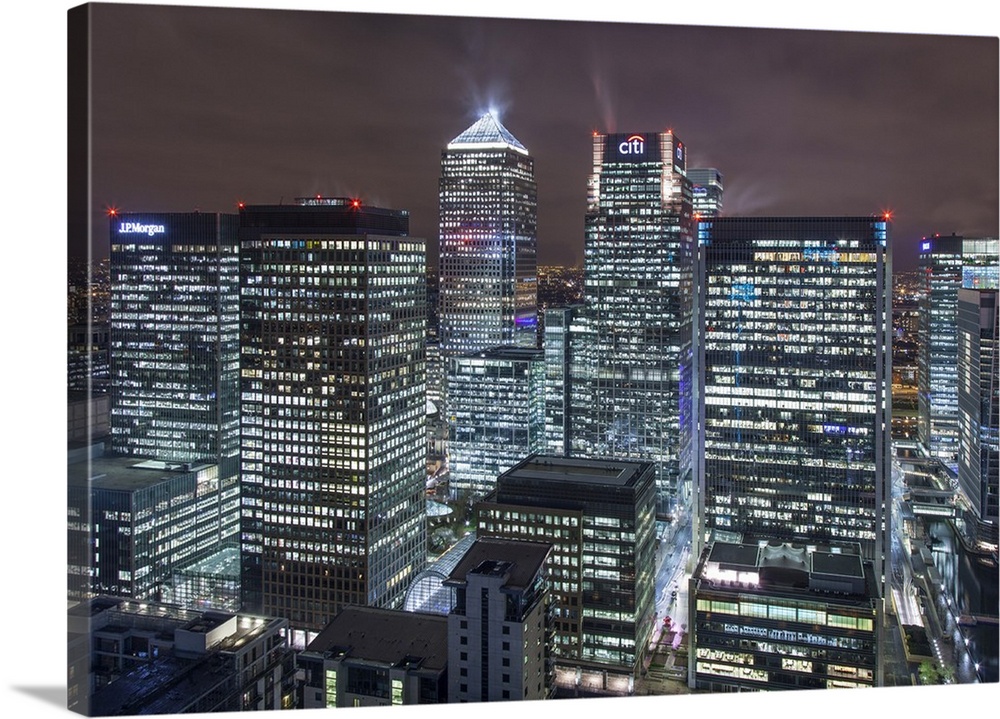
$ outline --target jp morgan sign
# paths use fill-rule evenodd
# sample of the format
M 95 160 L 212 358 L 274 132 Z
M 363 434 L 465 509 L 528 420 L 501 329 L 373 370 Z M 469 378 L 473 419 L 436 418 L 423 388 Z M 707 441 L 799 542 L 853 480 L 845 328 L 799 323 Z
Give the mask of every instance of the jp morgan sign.
M 166 230 L 165 225 L 159 224 L 147 224 L 132 222 L 124 222 L 119 225 L 118 234 L 145 234 L 151 237 L 160 234 L 165 234 Z

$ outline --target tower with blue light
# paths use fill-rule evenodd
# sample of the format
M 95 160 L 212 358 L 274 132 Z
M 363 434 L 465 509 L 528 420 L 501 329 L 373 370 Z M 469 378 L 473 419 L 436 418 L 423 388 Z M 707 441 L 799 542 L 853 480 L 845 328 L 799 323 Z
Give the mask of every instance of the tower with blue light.
M 589 183 L 585 230 L 583 331 L 576 333 L 578 346 L 573 351 L 573 394 L 571 455 L 653 461 L 657 469 L 658 511 L 662 515 L 686 507 L 690 482 L 693 231 L 691 186 L 686 176 L 686 146 L 671 132 L 597 135 L 593 135 L 593 168 Z
M 772 540 L 814 543 L 858 542 L 880 581 L 890 522 L 887 503 L 891 477 L 890 427 L 891 413 L 891 268 L 886 218 L 880 217 L 716 218 L 699 222 L 695 376 L 697 381 L 695 454 L 699 481 L 696 540 L 750 541 Z
M 439 194 L 440 275 L 439 304 L 441 354 L 447 357 L 504 345 L 536 347 L 537 269 L 536 225 L 537 205 L 534 161 L 524 146 L 491 114 L 486 114 L 447 144 L 442 154 Z

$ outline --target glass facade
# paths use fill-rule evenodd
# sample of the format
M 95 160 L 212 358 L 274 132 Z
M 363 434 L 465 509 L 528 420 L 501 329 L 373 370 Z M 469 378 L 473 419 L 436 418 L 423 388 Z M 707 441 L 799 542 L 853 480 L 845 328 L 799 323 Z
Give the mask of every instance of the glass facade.
M 239 338 L 239 271 L 236 215 L 206 213 L 131 213 L 112 216 L 110 262 L 111 286 L 110 333 L 112 447 L 116 453 L 176 462 L 210 461 L 234 468 L 239 448 L 238 387 Z
M 923 238 L 920 245 L 919 266 L 924 276 L 924 286 L 920 301 L 919 353 L 918 358 L 918 432 L 921 443 L 933 454 L 955 469 L 957 462 L 958 446 L 957 351 L 957 330 L 956 325 L 957 293 L 962 284 L 963 264 L 963 238 L 954 235 L 946 237 Z
M 998 543 L 998 476 L 1000 469 L 1000 355 L 998 348 L 1000 333 L 998 314 L 998 294 L 996 290 L 962 289 L 958 291 L 957 312 L 958 346 L 959 464 L 958 468 L 959 486 L 972 510 L 970 524 L 976 528 L 975 535 L 995 551 Z
M 544 444 L 545 361 L 541 350 L 507 347 L 450 359 L 448 380 L 450 423 L 450 482 L 452 488 L 479 498 L 493 489 L 498 475 L 516 464 L 529 454 L 542 451 Z
M 610 456 L 654 461 L 658 471 L 659 511 L 670 512 L 678 505 L 678 491 L 685 492 L 691 473 L 691 439 L 693 239 L 690 183 L 685 175 L 686 147 L 670 132 L 662 133 L 593 135 L 593 169 L 589 180 L 584 253 L 584 328 L 573 336 L 578 349 L 573 355 L 573 434 L 571 449 L 575 456 L 605 457 Z
M 553 653 L 557 667 L 596 666 L 619 673 L 637 672 L 654 622 L 655 467 L 650 463 L 585 460 L 546 456 L 531 456 L 498 478 L 496 492 L 477 505 L 478 536 L 551 543 L 553 547 L 547 564 L 555 635 Z
M 571 366 L 572 332 L 573 321 L 581 311 L 580 305 L 546 309 L 544 315 L 545 401 L 545 454 L 568 457 L 572 437 L 571 408 L 572 386 Z
M 870 566 L 857 561 L 860 587 L 848 592 L 817 581 L 813 559 L 817 552 L 799 547 L 729 545 L 759 556 L 750 566 L 710 561 L 717 548 L 728 549 L 719 542 L 707 550 L 692 579 L 693 650 L 689 656 L 690 682 L 694 688 L 716 692 L 871 687 L 880 685 L 879 659 L 881 654 L 878 638 L 881 616 L 877 590 Z M 774 553 L 782 566 L 770 568 L 766 553 Z M 837 553 L 834 558 L 841 564 L 849 555 Z
M 698 439 L 702 461 L 698 516 L 705 525 L 694 536 L 704 542 L 714 532 L 736 532 L 749 537 L 859 542 L 881 578 L 889 518 L 886 507 L 890 476 L 891 293 L 886 221 L 872 217 L 853 218 L 723 218 L 699 223 L 698 364 Z
M 426 456 L 424 347 L 426 326 L 425 241 L 408 237 L 408 215 L 401 211 L 362 207 L 356 199 L 301 199 L 297 205 L 245 207 L 241 212 L 241 237 L 242 549 L 245 604 L 263 613 L 287 617 L 295 630 L 319 631 L 347 604 L 398 607 L 411 578 L 423 569 L 426 546 L 424 486 Z
M 442 153 L 440 187 L 440 260 L 439 314 L 441 350 L 446 355 L 469 353 L 507 344 L 536 347 L 537 263 L 536 215 L 537 205 L 534 161 L 522 144 L 488 113 L 450 142 Z
M 704 219 L 721 216 L 723 208 L 723 176 L 716 168 L 692 168 L 687 170 L 687 175 L 692 185 L 692 196 L 693 212 L 697 218 Z

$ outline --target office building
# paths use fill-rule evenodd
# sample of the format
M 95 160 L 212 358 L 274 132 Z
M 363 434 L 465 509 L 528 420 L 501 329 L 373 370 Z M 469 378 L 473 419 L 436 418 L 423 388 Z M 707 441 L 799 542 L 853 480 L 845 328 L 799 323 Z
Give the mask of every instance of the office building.
M 440 260 L 439 313 L 441 350 L 445 357 L 505 345 L 536 347 L 537 318 L 536 225 L 537 205 L 534 161 L 524 146 L 491 114 L 486 114 L 450 142 L 442 153 L 440 187 Z
M 817 688 L 847 688 L 881 686 L 882 646 L 878 636 L 882 620 L 879 584 L 871 563 L 862 559 L 858 545 L 814 546 L 778 542 L 751 544 L 715 541 L 706 547 L 688 584 L 692 630 L 689 655 L 689 686 L 694 689 L 722 692 Z
M 483 538 L 476 541 L 444 582 L 455 590 L 455 603 L 447 618 L 448 644 L 448 696 L 451 703 L 544 699 L 549 696 L 551 681 L 548 665 L 550 642 L 545 563 L 552 546 L 546 543 L 489 539 Z
M 545 364 L 542 350 L 512 347 L 500 347 L 473 354 L 450 357 L 448 383 L 450 479 L 451 489 L 479 499 L 493 489 L 497 476 L 531 453 L 541 451 L 544 445 L 545 423 Z
M 858 542 L 880 578 L 888 545 L 890 469 L 891 273 L 886 221 L 881 217 L 722 218 L 699 222 L 699 273 L 697 311 L 699 399 L 697 456 L 702 459 L 696 517 L 704 524 L 694 530 L 695 545 L 712 537 L 820 542 Z
M 239 438 L 238 395 L 239 321 L 237 217 L 233 214 L 195 213 L 115 213 L 111 218 L 110 275 L 110 356 L 112 448 L 117 453 L 173 462 L 212 462 L 235 483 Z
M 236 542 L 240 513 L 236 487 L 220 492 L 219 465 L 204 463 L 171 463 L 135 457 L 101 457 L 99 451 L 84 447 L 70 453 L 68 496 L 69 565 L 70 598 L 83 599 L 100 593 L 153 601 L 174 601 L 190 607 L 235 608 L 237 589 L 206 581 L 199 590 L 190 586 L 181 598 L 173 594 L 175 572 L 220 550 L 225 542 Z
M 476 506 L 478 536 L 551 543 L 553 547 L 548 568 L 555 636 L 553 650 L 557 684 L 572 687 L 577 676 L 587 675 L 588 682 L 608 690 L 614 685 L 623 685 L 627 693 L 642 663 L 654 619 L 655 467 L 651 462 L 576 459 L 533 454 L 498 478 L 496 490 Z
M 920 243 L 919 266 L 924 276 L 924 285 L 920 300 L 920 317 L 918 368 L 918 437 L 928 451 L 954 468 L 957 462 L 958 448 L 957 350 L 956 318 L 958 289 L 962 286 L 963 260 L 963 238 L 956 235 L 926 237 Z
M 424 347 L 426 328 L 425 241 L 408 236 L 409 216 L 405 211 L 363 206 L 359 199 L 301 198 L 295 204 L 247 206 L 240 211 L 242 486 L 243 497 L 242 542 L 244 603 L 252 611 L 289 618 L 297 648 L 319 632 L 348 604 L 397 608 L 412 577 L 423 568 L 426 545 L 424 486 L 427 454 Z
M 595 134 L 585 223 L 584 292 L 586 330 L 579 335 L 582 350 L 572 360 L 582 366 L 572 374 L 588 387 L 581 386 L 574 404 L 572 452 L 574 456 L 629 458 L 656 462 L 660 513 L 683 511 L 690 485 L 693 230 L 690 184 L 685 174 L 686 146 L 670 131 L 661 133 Z
M 375 608 L 350 606 L 344 608 L 328 626 L 297 656 L 297 666 L 305 672 L 301 706 L 306 709 L 363 706 L 386 706 L 446 703 L 448 699 L 448 621 L 444 616 Z
M 702 219 L 717 217 L 722 214 L 723 178 L 722 174 L 715 168 L 691 168 L 687 170 L 687 175 L 692 185 L 692 201 L 694 214 L 697 218 Z
M 578 304 L 572 306 L 547 308 L 544 313 L 544 337 L 543 341 L 545 368 L 545 455 L 568 456 L 572 441 L 572 330 L 574 321 L 583 309 Z
M 287 709 L 296 708 L 294 655 L 287 643 L 287 620 L 226 612 L 188 610 L 171 605 L 136 601 L 110 596 L 100 596 L 72 607 L 68 612 L 69 648 L 71 657 L 68 708 L 89 716 L 200 713 Z
M 959 446 L 958 479 L 960 489 L 971 509 L 964 518 L 968 534 L 988 550 L 997 551 L 1000 520 L 998 515 L 1000 460 L 1000 359 L 998 316 L 998 289 L 963 289 L 957 295 Z

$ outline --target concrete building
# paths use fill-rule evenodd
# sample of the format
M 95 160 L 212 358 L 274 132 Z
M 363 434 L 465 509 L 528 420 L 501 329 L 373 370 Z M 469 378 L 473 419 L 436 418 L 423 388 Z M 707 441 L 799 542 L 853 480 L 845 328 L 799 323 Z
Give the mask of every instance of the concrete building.
M 483 538 L 476 541 L 444 582 L 455 590 L 455 603 L 447 618 L 448 638 L 448 696 L 451 703 L 546 699 L 552 686 L 548 666 L 549 654 L 548 587 L 544 566 L 552 546 L 546 543 L 500 540 Z
M 497 478 L 497 489 L 476 506 L 479 537 L 552 543 L 553 547 L 548 566 L 554 633 L 553 657 L 557 678 L 588 673 L 603 687 L 623 682 L 629 689 L 645 653 L 654 618 L 655 468 L 651 462 L 576 459 L 533 454 Z
M 101 595 L 72 607 L 69 612 L 69 709 L 91 716 L 166 714 L 288 709 L 296 707 L 294 656 L 287 642 L 287 620 L 240 614 L 186 610 L 174 606 Z
M 881 685 L 882 650 L 879 628 L 882 622 L 879 583 L 871 563 L 862 559 L 859 545 L 821 546 L 777 542 L 753 544 L 714 542 L 706 547 L 689 582 L 691 627 L 689 659 L 689 686 L 693 689 L 721 692 L 817 688 L 871 687 Z
M 408 236 L 408 212 L 367 206 L 355 198 L 299 198 L 294 204 L 247 206 L 240 210 L 241 358 L 241 451 L 243 595 L 245 606 L 263 614 L 289 617 L 295 647 L 302 648 L 348 604 L 398 608 L 411 579 L 423 568 L 426 554 L 425 489 L 427 449 L 425 382 L 426 289 L 424 240 Z
M 448 622 L 444 616 L 367 607 L 350 606 L 343 609 L 331 623 L 298 656 L 298 665 L 305 673 L 301 707 L 306 708 L 326 708 L 360 706 L 380 706 L 443 703 L 447 701 L 448 651 Z

